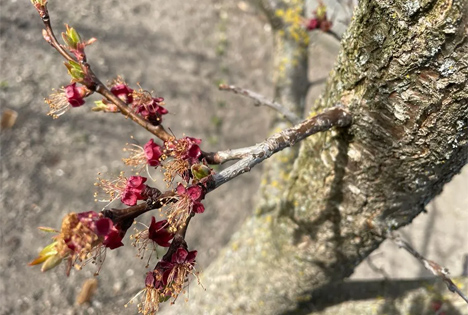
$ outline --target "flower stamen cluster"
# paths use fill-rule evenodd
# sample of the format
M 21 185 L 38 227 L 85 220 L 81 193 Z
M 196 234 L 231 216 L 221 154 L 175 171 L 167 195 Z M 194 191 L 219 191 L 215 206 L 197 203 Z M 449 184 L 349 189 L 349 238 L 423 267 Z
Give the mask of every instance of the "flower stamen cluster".
M 204 197 L 204 192 L 202 187 L 198 185 L 194 185 L 186 188 L 181 184 L 179 184 L 176 189 L 178 201 L 172 204 L 168 205 L 167 215 L 167 219 L 170 226 L 169 230 L 174 232 L 181 227 L 185 226 L 185 223 L 190 215 L 197 213 L 203 213 L 205 209 L 201 201 Z
M 129 166 L 138 167 L 140 171 L 144 166 L 149 165 L 149 166 L 158 167 L 161 163 L 167 156 L 163 153 L 163 148 L 154 142 L 152 138 L 142 147 L 134 144 L 130 144 L 128 148 L 124 148 L 124 151 L 131 153 L 129 157 L 123 159 L 124 163 Z
M 127 205 L 132 206 L 136 204 L 138 200 L 147 200 L 146 192 L 147 186 L 144 184 L 148 178 L 140 176 L 132 176 L 127 179 L 123 174 L 123 172 L 121 172 L 116 180 L 111 181 L 104 179 L 98 178 L 98 182 L 95 183 L 95 185 L 101 188 L 104 192 L 106 194 L 110 196 L 110 200 L 100 200 L 106 202 L 110 202 L 120 198 L 121 202 Z M 97 197 L 97 193 L 95 193 L 95 197 Z
M 171 161 L 167 162 L 164 166 L 165 171 L 164 175 L 164 179 L 169 186 L 172 183 L 175 177 L 179 176 L 187 182 L 190 180 L 190 168 L 191 166 L 200 162 L 201 154 L 201 150 L 199 146 L 202 140 L 190 137 L 185 137 L 180 139 L 172 138 L 164 142 L 164 152 L 167 156 L 172 157 Z
M 84 98 L 92 93 L 84 86 L 76 86 L 76 83 L 74 82 L 61 89 L 61 90 L 50 95 L 45 101 L 49 105 L 50 109 L 48 115 L 53 117 L 55 119 L 62 115 L 72 107 L 77 107 L 81 106 L 85 103 Z
M 188 280 L 188 276 L 191 274 L 198 278 L 197 274 L 194 271 L 195 259 L 197 254 L 196 250 L 188 252 L 184 247 L 178 247 L 175 251 L 167 260 L 163 259 L 158 263 L 153 271 L 147 273 L 145 281 L 145 288 L 138 295 L 145 293 L 142 303 L 138 304 L 138 310 L 145 315 L 154 315 L 159 309 L 159 304 L 166 301 L 171 298 L 175 301 L 184 288 Z
M 147 91 L 140 88 L 139 90 L 133 90 L 132 95 L 133 101 L 131 104 L 132 108 L 135 112 L 143 117 L 154 125 L 158 125 L 162 123 L 162 116 L 168 113 L 167 109 L 163 108 L 164 102 L 164 98 L 160 97 L 154 98 L 151 93 Z
M 138 252 L 137 257 L 143 258 L 148 245 L 152 245 L 153 246 L 152 250 L 154 250 L 156 244 L 163 247 L 170 247 L 170 241 L 174 237 L 173 233 L 169 232 L 168 228 L 168 224 L 167 220 L 164 220 L 156 222 L 155 217 L 152 217 L 151 223 L 148 228 L 137 233 L 130 237 L 134 240 L 132 245 L 138 248 Z

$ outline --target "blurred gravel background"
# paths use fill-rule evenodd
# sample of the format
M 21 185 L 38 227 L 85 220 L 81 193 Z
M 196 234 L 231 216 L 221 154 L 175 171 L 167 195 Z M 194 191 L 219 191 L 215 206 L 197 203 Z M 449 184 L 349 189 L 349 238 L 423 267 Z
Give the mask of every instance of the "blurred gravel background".
M 1 166 L 2 170 L 0 251 L 0 314 L 135 314 L 136 308 L 123 309 L 123 305 L 144 286 L 145 262 L 135 258 L 136 250 L 130 245 L 113 252 L 108 251 L 106 260 L 98 278 L 98 289 L 90 304 L 77 305 L 75 301 L 85 280 L 91 278 L 96 268 L 92 264 L 66 278 L 62 267 L 44 274 L 26 265 L 50 239 L 38 231 L 37 226 L 59 227 L 63 216 L 70 211 L 100 210 L 103 205 L 94 203 L 94 183 L 98 172 L 116 176 L 122 169 L 123 146 L 130 141 L 142 145 L 148 140 L 149 134 L 121 115 L 94 113 L 90 111 L 91 104 L 70 111 L 55 121 L 46 115 L 48 109 L 43 100 L 51 91 L 69 83 L 61 57 L 41 38 L 42 24 L 29 0 L 2 0 L 0 13 L 1 49 L 0 99 L 2 114 L 9 109 L 17 112 L 18 116 L 14 127 L 1 131 Z M 216 85 L 222 82 L 236 84 L 269 96 L 273 95 L 271 73 L 272 44 L 271 31 L 265 20 L 244 2 L 207 0 L 193 1 L 165 1 L 64 0 L 51 2 L 49 9 L 53 25 L 58 33 L 63 30 L 63 24 L 67 23 L 76 28 L 84 38 L 95 37 L 99 40 L 88 49 L 89 61 L 102 80 L 110 80 L 121 74 L 133 87 L 138 82 L 144 88 L 164 97 L 169 111 L 163 123 L 178 136 L 187 135 L 203 139 L 203 149 L 210 150 L 241 147 L 261 141 L 267 136 L 272 114 L 266 109 L 255 107 L 245 99 L 218 91 Z M 461 273 L 463 255 L 468 253 L 467 229 L 468 225 L 468 168 L 453 181 L 440 197 L 428 207 L 428 213 L 417 218 L 414 224 L 404 229 L 403 234 L 423 254 L 449 268 L 455 276 Z M 247 215 L 253 212 L 261 170 L 260 166 L 251 172 L 210 194 L 206 201 L 206 212 L 194 219 L 187 234 L 190 248 L 198 250 L 198 270 L 203 270 L 213 259 Z M 391 278 L 429 276 L 410 256 L 386 243 L 371 256 L 371 264 L 383 269 Z M 339 46 L 330 36 L 314 34 L 315 44 L 312 48 L 311 77 L 320 78 L 326 76 L 331 67 Z M 353 277 L 358 278 L 376 278 L 384 276 L 364 262 Z M 310 103 L 320 92 L 322 86 L 315 86 L 310 93 Z M 150 222 L 147 215 L 141 221 Z

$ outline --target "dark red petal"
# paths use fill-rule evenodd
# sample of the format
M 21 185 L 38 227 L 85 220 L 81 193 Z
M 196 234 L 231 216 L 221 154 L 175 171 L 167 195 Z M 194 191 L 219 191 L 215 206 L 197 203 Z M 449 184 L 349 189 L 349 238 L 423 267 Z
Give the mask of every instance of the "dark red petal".
M 69 104 L 73 107 L 77 107 L 81 106 L 86 103 L 85 102 L 84 99 L 80 98 L 81 99 L 68 99 Z
M 158 145 L 153 142 L 153 139 L 151 139 L 145 144 L 144 149 L 145 155 L 147 159 L 148 164 L 151 166 L 156 166 L 160 165 L 160 160 L 159 160 L 162 155 L 162 148 Z
M 72 107 L 78 107 L 84 104 L 85 102 L 83 98 L 80 93 L 80 90 L 76 87 L 76 83 L 73 83 L 65 87 L 65 94 L 67 98 L 68 101 Z
M 129 206 L 132 206 L 136 204 L 138 199 L 138 195 L 134 192 L 129 190 L 125 190 L 121 197 L 121 201 L 125 204 Z
M 205 210 L 204 205 L 200 202 L 195 201 L 192 208 L 192 212 L 197 213 L 203 213 Z
M 174 263 L 162 260 L 160 261 L 159 261 L 156 267 L 159 270 L 164 271 L 168 269 L 172 269 L 176 266 L 175 265 Z
M 197 145 L 201 143 L 201 139 L 199 139 L 191 137 L 186 137 L 186 139 L 187 139 L 192 143 L 197 144 Z
M 138 176 L 131 176 L 127 181 L 127 186 L 128 186 L 132 187 L 137 188 L 141 187 L 142 184 L 146 182 L 147 178 L 146 177 Z
M 195 145 L 195 144 L 191 146 L 187 152 L 187 156 L 192 159 L 197 159 L 199 158 L 201 154 L 201 150 L 198 145 Z M 191 163 L 194 164 L 194 162 Z
M 192 186 L 187 189 L 186 193 L 190 198 L 191 200 L 196 201 L 200 200 L 201 196 L 202 198 L 203 191 L 201 187 L 197 185 L 193 186 Z
M 78 96 L 79 94 L 76 85 L 75 81 L 74 83 L 70 84 L 65 87 L 65 93 L 66 97 L 70 99 L 71 98 L 75 98 L 77 94 Z
M 148 287 L 154 287 L 155 281 L 156 280 L 154 276 L 153 272 L 147 272 L 145 280 L 145 286 Z
M 312 18 L 314 19 L 311 19 L 307 25 L 307 29 L 310 31 L 311 30 L 313 30 L 319 27 L 319 22 L 316 18 Z
M 185 261 L 188 254 L 187 250 L 181 247 L 180 246 L 172 256 L 171 258 L 171 262 L 178 264 L 183 264 Z
M 104 239 L 103 244 L 104 246 L 109 248 L 112 250 L 116 248 L 120 247 L 124 245 L 122 242 L 122 238 L 119 231 L 115 228 L 113 228 Z
M 123 100 L 124 102 L 128 103 L 132 103 L 133 101 L 133 89 L 132 89 L 126 85 L 121 83 L 116 85 L 111 88 L 111 92 L 116 96 Z
M 161 106 L 157 105 L 156 110 L 155 108 L 155 113 L 157 113 L 161 115 L 164 115 L 168 113 L 168 110 L 165 108 Z
M 189 263 L 194 263 L 195 259 L 197 255 L 197 251 L 195 250 L 193 251 L 188 252 L 188 254 L 186 260 Z
M 176 189 L 177 193 L 177 194 L 181 196 L 186 194 L 186 190 L 184 186 L 183 185 L 179 183 Z
M 108 218 L 99 218 L 95 223 L 95 233 L 99 236 L 105 236 L 109 233 L 113 226 L 113 225 L 112 221 Z
M 169 247 L 170 245 L 169 241 L 175 236 L 167 230 L 167 220 L 163 220 L 158 222 L 157 223 L 154 217 L 152 217 L 152 221 L 150 226 L 148 230 L 148 238 L 155 242 L 159 245 L 165 247 Z

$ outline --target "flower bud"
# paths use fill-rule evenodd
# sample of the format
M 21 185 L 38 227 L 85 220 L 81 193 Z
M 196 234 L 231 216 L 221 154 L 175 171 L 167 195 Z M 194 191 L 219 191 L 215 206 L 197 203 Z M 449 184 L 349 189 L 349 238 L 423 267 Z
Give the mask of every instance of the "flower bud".
M 45 272 L 56 267 L 57 266 L 61 263 L 63 259 L 59 254 L 55 254 L 55 255 L 49 257 L 44 263 L 41 268 L 41 272 Z
M 67 24 L 66 27 L 66 31 L 64 34 L 62 31 L 62 37 L 64 41 L 68 46 L 69 48 L 76 49 L 81 42 L 81 39 L 79 35 L 74 28 L 70 27 Z
M 82 81 L 85 77 L 85 75 L 80 65 L 76 62 L 72 61 L 69 61 L 64 63 L 68 70 L 69 75 L 71 76 L 74 81 L 78 82 Z
M 195 164 L 191 166 L 191 171 L 193 176 L 198 180 L 200 180 L 210 175 L 211 173 L 211 168 L 208 167 L 208 166 L 201 164 Z

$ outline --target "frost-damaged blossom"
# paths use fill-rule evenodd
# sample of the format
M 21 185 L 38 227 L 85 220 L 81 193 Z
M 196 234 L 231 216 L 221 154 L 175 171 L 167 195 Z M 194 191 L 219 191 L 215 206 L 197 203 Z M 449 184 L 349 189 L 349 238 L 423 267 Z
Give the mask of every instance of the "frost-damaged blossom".
M 174 235 L 173 233 L 169 232 L 168 228 L 169 226 L 167 220 L 157 221 L 153 216 L 149 227 L 143 231 L 139 232 L 132 237 L 134 240 L 133 245 L 138 248 L 138 257 L 144 258 L 144 253 L 149 243 L 156 244 L 163 247 L 170 247 L 170 241 L 173 239 Z
M 175 301 L 183 289 L 188 280 L 188 276 L 191 274 L 198 278 L 194 271 L 195 259 L 197 254 L 196 250 L 188 252 L 184 247 L 179 247 L 168 260 L 161 260 L 152 272 L 148 272 L 145 279 L 145 288 L 136 295 L 129 303 L 143 293 L 142 303 L 138 304 L 138 308 L 139 312 L 148 315 L 154 315 L 159 309 L 159 304 L 164 302 L 172 297 Z
M 84 86 L 76 86 L 76 83 L 72 83 L 63 88 L 58 92 L 53 93 L 49 97 L 44 100 L 49 105 L 50 109 L 48 115 L 52 116 L 53 118 L 57 118 L 66 112 L 71 107 L 78 107 L 85 104 L 84 97 L 88 96 L 91 92 Z
M 161 164 L 165 157 L 162 147 L 154 142 L 151 138 L 144 146 L 143 148 L 135 144 L 131 144 L 129 148 L 125 148 L 124 151 L 130 152 L 129 158 L 124 158 L 123 160 L 126 165 L 133 166 L 139 166 L 143 167 L 146 165 L 157 167 Z
M 158 125 L 162 123 L 162 116 L 168 113 L 167 109 L 163 108 L 164 102 L 164 98 L 160 97 L 153 98 L 151 94 L 147 91 L 140 89 L 138 91 L 134 90 L 132 94 L 133 98 L 132 107 L 136 113 L 140 115 L 149 121 L 154 125 Z
M 175 231 L 180 227 L 184 225 L 188 217 L 193 213 L 203 213 L 205 209 L 201 201 L 204 197 L 204 192 L 202 187 L 198 185 L 190 186 L 189 188 L 185 188 L 182 184 L 179 184 L 176 189 L 178 201 L 168 206 L 168 212 L 167 219 L 170 225 L 170 231 Z
M 42 271 L 48 270 L 56 266 L 63 260 L 68 260 L 68 264 L 67 275 L 72 265 L 86 260 L 92 258 L 96 261 L 102 255 L 102 251 L 106 248 L 114 249 L 123 246 L 122 239 L 126 232 L 119 230 L 110 219 L 93 211 L 81 213 L 70 213 L 63 219 L 60 233 L 54 237 L 54 242 L 44 248 L 36 259 L 29 264 L 32 265 L 43 263 Z
M 105 193 L 110 196 L 110 200 L 104 200 L 107 201 L 111 201 L 119 198 L 123 203 L 127 205 L 132 206 L 136 204 L 138 200 L 146 200 L 147 198 L 146 194 L 145 194 L 147 186 L 144 184 L 148 178 L 140 176 L 132 176 L 127 179 L 122 172 L 117 179 L 113 181 L 102 179 L 98 179 L 98 182 L 94 185 L 101 187 Z

